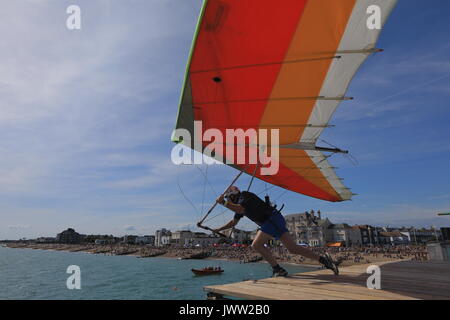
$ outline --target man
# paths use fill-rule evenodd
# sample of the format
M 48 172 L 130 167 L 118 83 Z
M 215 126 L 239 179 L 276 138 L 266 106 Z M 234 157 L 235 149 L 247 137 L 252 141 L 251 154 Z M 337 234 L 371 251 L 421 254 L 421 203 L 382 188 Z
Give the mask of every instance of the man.
M 216 201 L 231 210 L 235 212 L 234 218 L 225 225 L 213 231 L 219 232 L 236 226 L 241 218 L 245 216 L 260 226 L 260 228 L 251 246 L 273 267 L 273 276 L 287 276 L 287 271 L 279 265 L 269 249 L 264 246 L 270 239 L 274 238 L 281 241 L 290 253 L 294 254 L 298 254 L 310 259 L 317 261 L 326 268 L 332 270 L 337 276 L 339 272 L 337 264 L 332 260 L 331 256 L 327 253 L 321 256 L 308 249 L 296 244 L 286 228 L 286 223 L 281 213 L 253 193 L 245 191 L 241 192 L 236 186 L 231 186 L 224 195 L 220 196 Z

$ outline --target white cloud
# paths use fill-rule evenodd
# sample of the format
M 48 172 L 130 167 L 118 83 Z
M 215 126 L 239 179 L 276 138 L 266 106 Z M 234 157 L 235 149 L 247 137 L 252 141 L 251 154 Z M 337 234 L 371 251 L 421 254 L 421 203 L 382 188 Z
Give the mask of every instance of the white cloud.
M 33 217 L 39 216 L 50 225 L 60 225 L 54 217 L 75 217 L 79 220 L 90 219 L 85 215 L 100 216 L 109 206 L 105 200 L 116 204 L 126 214 L 140 212 L 135 206 L 152 206 L 143 200 L 149 195 L 136 196 L 134 200 L 113 201 L 120 192 L 167 182 L 169 176 L 173 178 L 173 169 L 162 160 L 169 159 L 167 148 L 177 112 L 178 97 L 190 44 L 200 3 L 193 1 L 134 1 L 132 6 L 129 2 L 94 1 L 77 1 L 82 10 L 82 30 L 70 31 L 65 27 L 66 9 L 71 1 L 14 1 L 2 3 L 0 18 L 5 27 L 0 30 L 0 96 L 0 154 L 0 198 L 8 200 L 8 206 L 4 200 L 0 206 L 0 214 L 11 222 L 23 219 L 36 222 Z

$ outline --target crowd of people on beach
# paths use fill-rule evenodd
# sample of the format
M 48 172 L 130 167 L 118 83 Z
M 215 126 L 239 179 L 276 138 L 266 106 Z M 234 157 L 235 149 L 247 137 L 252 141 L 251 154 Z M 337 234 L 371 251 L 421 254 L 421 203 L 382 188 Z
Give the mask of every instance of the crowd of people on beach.
M 427 251 L 425 246 L 403 246 L 381 246 L 359 247 L 315 247 L 311 248 L 315 253 L 320 254 L 328 252 L 337 260 L 346 265 L 364 263 L 370 263 L 378 261 L 397 260 L 428 261 L 428 256 Z M 246 248 L 227 248 L 215 249 L 214 257 L 236 260 L 243 262 L 254 262 L 263 259 L 250 247 Z M 280 262 L 291 263 L 309 263 L 313 262 L 301 256 L 291 254 L 282 246 L 273 246 L 269 247 L 274 255 Z
M 389 245 L 373 245 L 375 246 L 358 247 L 360 246 L 346 247 L 315 247 L 311 248 L 316 254 L 321 254 L 328 252 L 339 262 L 346 264 L 371 263 L 375 261 L 392 260 L 403 260 L 424 261 L 428 261 L 428 254 L 425 246 Z M 285 248 L 281 247 L 277 247 L 273 249 L 274 254 L 281 260 L 286 262 L 305 263 L 308 261 L 303 257 L 289 254 Z

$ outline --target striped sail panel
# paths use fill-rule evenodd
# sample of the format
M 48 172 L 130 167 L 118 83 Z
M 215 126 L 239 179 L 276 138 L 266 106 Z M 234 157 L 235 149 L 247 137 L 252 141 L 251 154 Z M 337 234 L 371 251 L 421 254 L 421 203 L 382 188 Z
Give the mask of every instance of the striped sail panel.
M 358 0 L 356 3 L 339 46 L 336 53 L 340 58 L 333 61 L 329 69 L 325 80 L 323 83 L 319 96 L 327 97 L 331 98 L 336 97 L 344 97 L 350 83 L 355 74 L 361 65 L 367 58 L 370 54 L 370 50 L 375 48 L 375 45 L 380 34 L 380 30 L 375 29 L 373 30 L 368 29 L 366 25 L 366 20 L 360 17 L 367 17 L 367 8 L 372 5 L 378 5 L 381 9 L 381 24 L 383 27 L 390 13 L 398 0 Z M 328 123 L 332 115 L 341 102 L 340 100 L 330 101 L 325 101 L 317 100 L 308 122 L 313 124 L 324 123 Z M 300 141 L 307 142 L 315 142 L 325 128 L 322 127 L 305 128 Z M 367 52 L 359 52 L 364 50 Z

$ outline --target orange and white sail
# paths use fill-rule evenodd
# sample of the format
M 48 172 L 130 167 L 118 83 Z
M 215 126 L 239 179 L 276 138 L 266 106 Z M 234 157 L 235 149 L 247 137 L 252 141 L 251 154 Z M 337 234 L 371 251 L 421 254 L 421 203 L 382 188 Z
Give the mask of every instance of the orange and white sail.
M 396 4 L 395 0 L 205 0 L 203 6 L 192 48 L 182 94 L 176 127 L 194 131 L 194 121 L 202 121 L 203 129 L 214 128 L 224 131 L 231 128 L 279 129 L 280 146 L 279 153 L 279 170 L 277 174 L 265 176 L 256 172 L 256 177 L 289 190 L 328 201 L 343 201 L 351 198 L 352 192 L 343 185 L 321 149 L 316 147 L 316 143 L 340 103 L 349 99 L 345 95 L 350 82 L 360 66 L 370 54 L 378 51 L 375 45 L 386 20 Z M 380 28 L 371 28 L 367 22 L 373 18 L 373 13 L 378 15 Z M 242 165 L 233 166 L 254 175 L 254 166 Z

